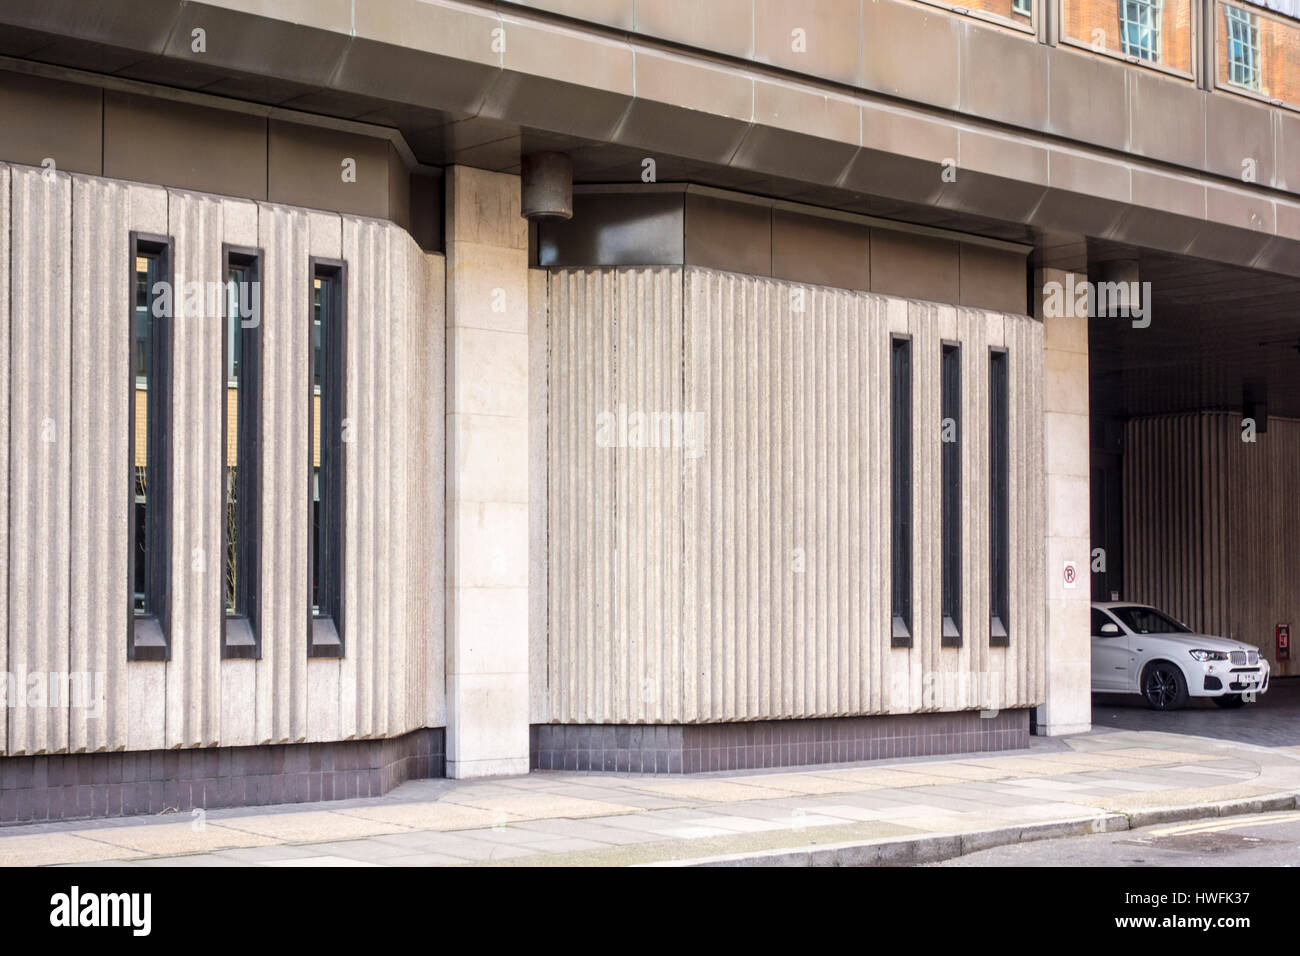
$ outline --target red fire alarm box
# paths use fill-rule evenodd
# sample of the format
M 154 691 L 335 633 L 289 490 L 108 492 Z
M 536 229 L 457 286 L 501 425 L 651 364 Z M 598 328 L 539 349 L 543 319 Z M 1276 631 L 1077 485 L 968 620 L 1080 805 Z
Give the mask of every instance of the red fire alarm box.
M 1275 628 L 1276 650 L 1276 661 L 1282 661 L 1289 660 L 1289 624 L 1278 624 Z

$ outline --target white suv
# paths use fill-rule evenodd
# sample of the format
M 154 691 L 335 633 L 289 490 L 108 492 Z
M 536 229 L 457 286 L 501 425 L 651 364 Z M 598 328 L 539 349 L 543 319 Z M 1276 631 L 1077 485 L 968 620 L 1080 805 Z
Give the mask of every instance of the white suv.
M 1091 667 L 1093 693 L 1140 693 L 1152 708 L 1169 711 L 1184 706 L 1189 697 L 1209 697 L 1222 707 L 1240 707 L 1268 689 L 1270 667 L 1256 647 L 1221 637 L 1199 634 L 1150 606 L 1121 602 L 1093 603 L 1092 608 Z

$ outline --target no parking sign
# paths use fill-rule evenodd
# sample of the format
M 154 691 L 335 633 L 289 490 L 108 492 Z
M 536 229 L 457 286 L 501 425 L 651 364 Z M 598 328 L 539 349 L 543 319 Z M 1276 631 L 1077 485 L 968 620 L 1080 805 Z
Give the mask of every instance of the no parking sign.
M 1063 571 L 1063 586 L 1067 589 L 1072 589 L 1076 588 L 1078 575 L 1076 562 L 1071 561 L 1065 561 Z

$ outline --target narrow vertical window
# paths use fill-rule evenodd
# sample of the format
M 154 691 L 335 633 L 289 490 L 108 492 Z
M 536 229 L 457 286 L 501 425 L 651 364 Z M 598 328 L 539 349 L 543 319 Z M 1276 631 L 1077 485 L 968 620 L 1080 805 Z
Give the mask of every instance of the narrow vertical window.
M 1160 39 L 1161 35 L 1162 0 L 1119 0 L 1121 47 L 1124 54 L 1141 60 L 1159 63 L 1161 59 Z
M 343 262 L 312 259 L 310 308 L 309 479 L 310 518 L 309 597 L 311 604 L 308 648 L 310 657 L 341 657 L 343 653 L 342 579 L 344 492 L 343 406 L 346 338 L 344 313 L 346 268 Z
M 1008 368 L 1006 351 L 994 350 L 990 352 L 989 379 L 989 417 L 990 535 L 990 646 L 1005 646 L 1009 645 L 1009 540 L 1008 536 L 1009 498 Z
M 960 345 L 944 344 L 941 348 L 941 448 L 942 590 L 942 626 L 941 645 L 947 647 L 961 647 L 962 528 L 961 500 L 961 356 Z
M 1260 90 L 1258 22 L 1256 15 L 1243 9 L 1225 5 L 1224 10 L 1227 29 L 1228 49 L 1229 82 L 1253 90 Z
M 905 338 L 895 338 L 892 342 L 891 367 L 891 465 L 892 625 L 891 644 L 896 647 L 910 647 L 912 643 L 912 472 L 911 341 Z
M 223 538 L 224 575 L 222 580 L 225 612 L 221 655 L 226 658 L 260 658 L 260 507 L 257 495 L 260 466 L 261 363 L 260 358 L 261 305 L 258 251 L 227 246 L 223 248 L 225 283 L 222 390 L 225 452 L 222 485 L 224 507 Z
M 129 401 L 130 471 L 128 478 L 130 511 L 129 571 L 131 594 L 131 616 L 127 645 L 128 660 L 168 660 L 169 652 L 167 620 L 168 602 L 168 571 L 171 541 L 169 512 L 172 333 L 171 242 L 169 238 L 130 234 L 130 319 L 133 343 Z

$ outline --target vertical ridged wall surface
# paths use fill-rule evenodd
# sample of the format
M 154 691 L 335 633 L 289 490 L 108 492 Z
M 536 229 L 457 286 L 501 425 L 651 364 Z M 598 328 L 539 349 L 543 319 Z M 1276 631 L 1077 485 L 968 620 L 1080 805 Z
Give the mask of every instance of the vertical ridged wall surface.
M 263 206 L 258 215 L 258 233 L 264 261 L 262 268 L 263 321 L 262 462 L 262 586 L 264 594 L 275 596 L 262 607 L 262 657 L 256 668 L 256 736 L 252 743 L 304 739 L 307 733 L 307 699 L 305 647 L 309 611 L 308 578 L 308 410 L 307 406 L 309 359 L 302 342 L 309 333 L 310 313 L 306 296 L 310 285 L 307 212 L 278 206 Z M 284 503 L 299 501 L 302 507 L 286 507 Z
M 103 706 L 0 707 L 0 754 L 214 746 L 391 736 L 445 723 L 443 676 L 443 259 L 422 253 L 406 232 L 389 223 L 101 179 L 0 165 L 0 307 L 4 314 L 0 429 L 11 429 L 0 447 L 5 578 L 0 593 L 0 671 L 87 674 Z M 175 286 L 170 661 L 129 663 L 129 406 L 132 346 L 129 231 L 172 236 Z M 262 249 L 262 659 L 221 660 L 224 381 L 219 297 L 222 242 Z M 307 660 L 308 518 L 307 406 L 310 332 L 310 256 L 346 259 L 348 342 L 345 658 Z
M 10 279 L 12 263 L 10 257 L 10 207 L 11 179 L 8 166 L 0 165 L 0 555 L 9 556 L 9 505 L 10 421 L 9 370 L 11 350 L 10 345 Z M 0 575 L 0 674 L 9 674 L 8 630 L 9 606 L 8 594 L 9 582 L 6 573 Z M 7 700 L 4 706 L 0 706 L 0 753 L 4 753 L 8 735 L 9 708 Z
M 9 534 L 9 670 L 25 691 L 28 678 L 46 683 L 48 675 L 68 672 L 69 642 L 71 327 L 71 180 L 68 175 L 12 166 L 11 189 L 11 308 L 9 364 L 10 403 Z M 68 747 L 67 714 L 36 702 L 9 708 L 11 753 L 60 752 Z
M 131 589 L 128 554 L 124 548 L 93 548 L 89 542 L 125 541 L 130 535 L 129 483 L 133 468 L 128 447 L 128 431 L 120 426 L 130 416 L 133 391 L 133 331 L 122 306 L 130 297 L 129 269 L 130 193 L 127 184 L 74 175 L 73 180 L 72 368 L 81 372 L 73 375 L 72 446 L 78 453 L 78 466 L 72 471 L 70 627 L 70 668 L 73 673 L 104 676 L 102 714 L 85 707 L 69 710 L 70 752 L 100 750 L 125 737 L 124 647 L 130 622 Z
M 1300 534 L 1300 477 L 1295 464 L 1300 457 L 1300 421 L 1271 417 L 1267 430 L 1252 442 L 1242 442 L 1242 416 L 1233 413 L 1209 412 L 1136 419 L 1127 422 L 1123 457 L 1124 599 L 1156 605 L 1195 629 L 1257 645 L 1279 676 L 1300 673 L 1294 650 L 1290 661 L 1276 662 L 1274 627 L 1281 622 L 1300 630 L 1300 594 L 1294 586 L 1288 556 Z
M 222 315 L 219 301 L 207 291 L 221 286 L 222 206 L 218 198 L 169 190 L 168 233 L 173 239 L 172 475 L 171 480 L 171 573 L 167 623 L 171 655 L 167 668 L 167 745 L 184 747 L 214 745 L 220 738 L 220 643 L 209 638 L 219 625 L 224 607 L 222 525 L 224 513 L 222 435 L 225 386 L 222 364 Z
M 548 693 L 550 720 L 560 722 L 697 722 L 1024 706 L 1042 702 L 1044 576 L 1040 327 L 1032 319 L 704 270 L 662 269 L 557 270 L 550 273 L 548 387 Z M 891 332 L 912 336 L 915 514 L 913 647 L 891 649 L 889 622 L 889 346 Z M 939 351 L 944 340 L 963 344 L 963 647 L 940 648 L 940 470 Z M 1005 345 L 1011 353 L 1011 647 L 988 648 L 988 347 Z M 699 426 L 697 446 L 686 429 L 674 447 L 648 447 L 617 424 L 664 411 Z

